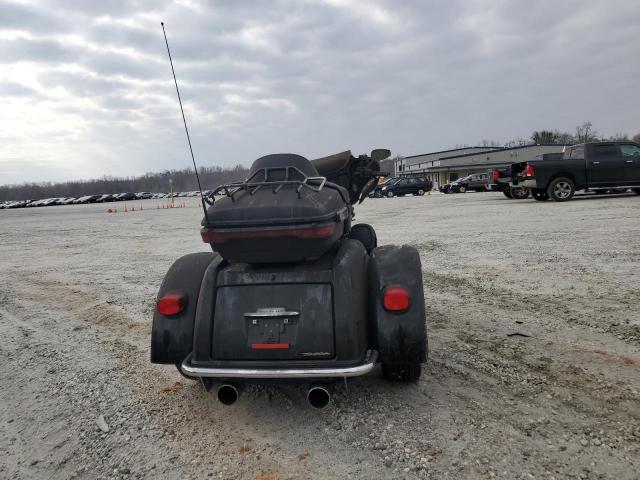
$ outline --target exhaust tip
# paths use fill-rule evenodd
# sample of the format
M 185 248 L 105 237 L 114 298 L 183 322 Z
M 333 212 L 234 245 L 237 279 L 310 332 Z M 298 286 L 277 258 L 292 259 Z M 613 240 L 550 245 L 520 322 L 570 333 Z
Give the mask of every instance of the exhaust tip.
M 223 404 L 228 406 L 233 405 L 237 401 L 239 396 L 239 392 L 237 388 L 233 385 L 229 384 L 223 384 L 218 388 L 217 393 L 218 400 Z
M 323 386 L 316 386 L 309 389 L 307 396 L 307 400 L 310 406 L 317 409 L 324 409 L 328 405 L 331 398 L 331 394 L 327 388 Z

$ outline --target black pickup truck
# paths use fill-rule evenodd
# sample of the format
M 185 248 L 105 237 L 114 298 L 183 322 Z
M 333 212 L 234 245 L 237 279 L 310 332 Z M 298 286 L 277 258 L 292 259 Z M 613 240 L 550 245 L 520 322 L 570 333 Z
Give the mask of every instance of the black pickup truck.
M 513 187 L 510 185 L 512 176 L 511 171 L 511 166 L 500 167 L 489 169 L 487 173 L 487 187 L 488 191 L 501 192 L 509 199 L 524 199 L 529 197 L 529 189 L 522 187 Z
M 559 202 L 571 200 L 576 190 L 592 189 L 598 190 L 631 188 L 635 193 L 640 195 L 640 145 L 625 140 L 615 142 L 598 142 L 574 145 L 566 149 L 562 159 L 552 160 L 533 160 L 512 165 L 512 186 L 520 186 L 529 188 L 535 200 L 551 199 Z

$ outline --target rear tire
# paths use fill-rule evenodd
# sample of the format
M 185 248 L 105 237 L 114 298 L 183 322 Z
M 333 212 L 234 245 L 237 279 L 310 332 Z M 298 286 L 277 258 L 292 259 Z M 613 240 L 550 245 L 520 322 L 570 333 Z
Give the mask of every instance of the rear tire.
M 425 193 L 426 192 L 422 189 L 420 189 L 417 191 L 417 195 L 419 196 L 423 196 Z
M 366 250 L 369 255 L 373 249 L 377 248 L 377 236 L 372 226 L 368 224 L 356 224 L 351 227 L 351 230 L 348 236 L 349 238 L 357 240 L 362 243 Z
M 545 191 L 541 189 L 532 189 L 531 192 L 532 198 L 537 201 L 545 201 L 549 200 L 549 196 L 546 191 Z
M 640 188 L 634 188 L 632 189 L 633 193 L 634 193 L 638 195 L 640 195 Z
M 413 363 L 411 364 L 382 364 L 382 372 L 385 379 L 391 382 L 402 382 L 406 383 L 411 382 L 415 382 L 420 378 L 421 372 L 421 363 Z
M 521 200 L 529 197 L 529 189 L 525 187 L 510 187 L 510 193 L 513 199 Z
M 511 193 L 510 190 L 504 190 L 503 192 L 504 196 L 508 198 L 508 199 L 512 199 L 513 198 Z
M 574 183 L 570 178 L 562 177 L 558 177 L 551 182 L 547 190 L 547 193 L 551 199 L 557 202 L 563 202 L 568 201 L 572 198 L 575 193 L 575 187 Z

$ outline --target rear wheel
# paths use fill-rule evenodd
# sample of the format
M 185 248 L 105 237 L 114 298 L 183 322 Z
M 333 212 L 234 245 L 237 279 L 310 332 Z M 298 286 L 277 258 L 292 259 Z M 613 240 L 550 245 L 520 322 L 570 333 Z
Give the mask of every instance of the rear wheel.
M 372 226 L 368 224 L 357 224 L 352 226 L 349 234 L 349 238 L 357 240 L 361 242 L 365 248 L 368 254 L 377 247 L 377 236 Z
M 512 187 L 511 186 L 510 191 L 512 198 L 517 199 L 524 199 L 528 198 L 529 194 L 529 189 L 525 187 Z
M 568 178 L 564 177 L 560 177 L 553 180 L 550 184 L 547 190 L 549 197 L 553 200 L 558 202 L 562 202 L 570 200 L 573 196 L 575 192 L 575 186 L 572 180 Z
M 421 374 L 421 363 L 412 363 L 410 364 L 382 364 L 382 372 L 385 379 L 392 382 L 416 382 L 419 378 Z
M 633 188 L 632 190 L 635 194 L 640 195 L 640 188 Z
M 549 199 L 549 196 L 546 191 L 545 191 L 541 189 L 533 189 L 532 188 L 531 193 L 533 199 L 539 201 L 545 201 Z
M 422 189 L 420 189 L 417 191 L 417 195 L 419 196 L 423 196 L 425 193 L 426 192 Z
M 504 196 L 510 199 L 512 199 L 513 198 L 510 190 L 504 190 L 503 192 Z

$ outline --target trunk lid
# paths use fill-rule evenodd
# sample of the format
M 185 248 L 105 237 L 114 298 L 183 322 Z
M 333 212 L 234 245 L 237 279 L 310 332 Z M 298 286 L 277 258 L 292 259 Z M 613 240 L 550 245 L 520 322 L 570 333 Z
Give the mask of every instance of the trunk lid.
M 253 284 L 221 286 L 217 288 L 213 321 L 212 358 L 219 360 L 304 360 L 334 358 L 334 328 L 332 292 L 331 283 L 297 283 L 295 284 Z

